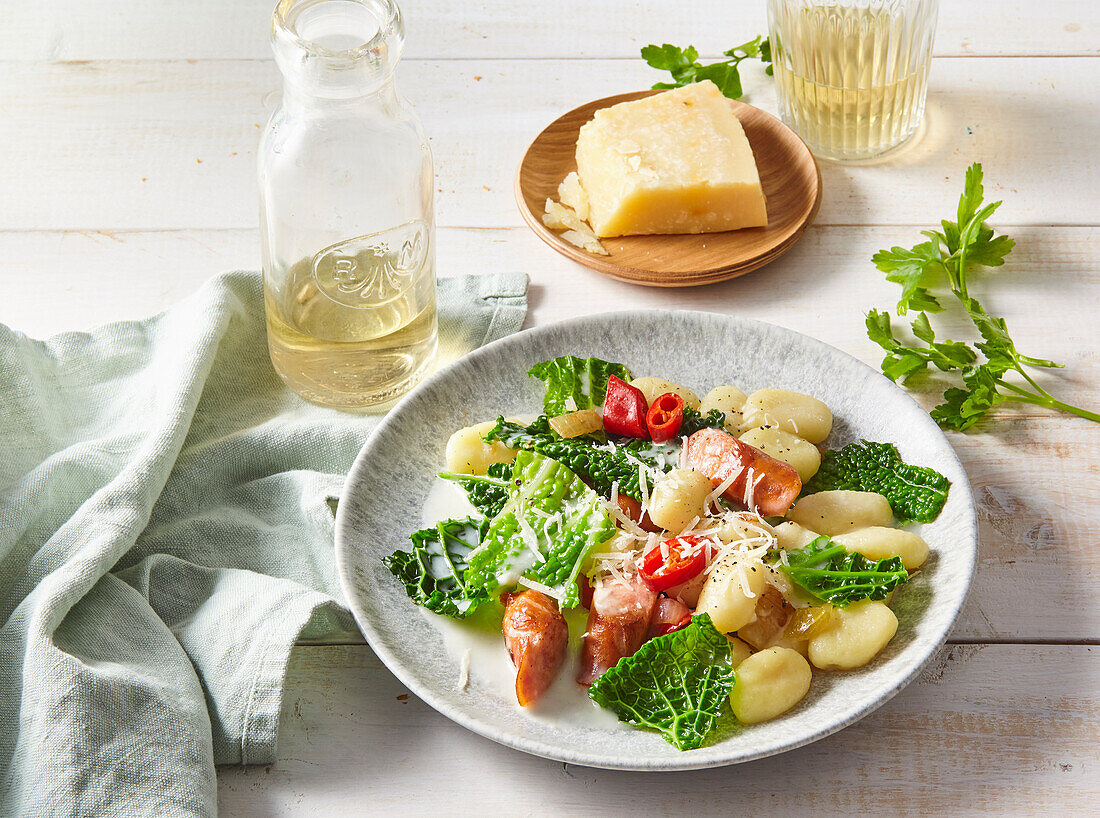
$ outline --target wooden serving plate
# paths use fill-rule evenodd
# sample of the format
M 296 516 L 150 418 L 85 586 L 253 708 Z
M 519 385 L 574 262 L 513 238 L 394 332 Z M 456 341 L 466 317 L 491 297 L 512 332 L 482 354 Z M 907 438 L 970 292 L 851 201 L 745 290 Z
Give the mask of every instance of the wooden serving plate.
M 615 279 L 652 286 L 677 287 L 707 284 L 734 278 L 769 263 L 790 249 L 812 222 L 819 208 L 822 189 L 820 172 L 811 151 L 795 133 L 776 118 L 758 108 L 733 100 L 728 101 L 743 127 L 754 154 L 766 199 L 768 226 L 705 234 L 631 236 L 600 239 L 610 256 L 602 256 L 586 252 L 565 241 L 542 223 L 546 198 L 558 199 L 557 187 L 567 174 L 576 170 L 575 151 L 579 130 L 598 110 L 621 102 L 639 99 L 659 92 L 650 90 L 598 99 L 564 114 L 541 132 L 525 153 L 516 177 L 516 197 L 523 218 L 544 242 L 572 260 Z

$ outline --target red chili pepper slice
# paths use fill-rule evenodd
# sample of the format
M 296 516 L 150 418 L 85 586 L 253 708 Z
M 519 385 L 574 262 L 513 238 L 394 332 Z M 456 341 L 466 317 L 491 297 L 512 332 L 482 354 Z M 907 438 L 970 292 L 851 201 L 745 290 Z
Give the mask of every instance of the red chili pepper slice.
M 646 418 L 647 425 L 651 439 L 655 442 L 660 443 L 671 439 L 677 435 L 682 427 L 684 403 L 682 398 L 678 395 L 670 392 L 658 396 L 649 408 Z
M 654 591 L 662 591 L 681 584 L 696 576 L 706 567 L 706 556 L 705 549 L 695 547 L 702 538 L 697 536 L 687 536 L 666 540 L 668 552 L 667 558 L 662 553 L 662 544 L 658 544 L 643 555 L 639 569 L 640 576 Z
M 643 439 L 649 438 L 646 426 L 646 417 L 648 406 L 644 393 L 613 375 L 608 380 L 603 416 L 604 427 L 609 433 Z

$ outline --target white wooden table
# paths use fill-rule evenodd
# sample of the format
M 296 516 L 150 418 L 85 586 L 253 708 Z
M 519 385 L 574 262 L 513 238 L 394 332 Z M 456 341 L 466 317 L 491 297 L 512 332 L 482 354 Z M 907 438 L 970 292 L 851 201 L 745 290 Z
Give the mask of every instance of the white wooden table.
M 824 200 L 816 223 L 792 252 L 769 267 L 724 285 L 678 291 L 649 290 L 605 280 L 557 256 L 523 227 L 511 194 L 515 167 L 528 141 L 558 114 L 592 98 L 646 87 L 660 78 L 637 57 L 648 42 L 694 43 L 709 56 L 765 30 L 762 0 L 699 0 L 690 4 L 573 0 L 546 3 L 404 0 L 409 42 L 398 80 L 431 134 L 438 174 L 439 268 L 442 274 L 522 269 L 532 276 L 530 324 L 542 324 L 579 313 L 647 306 L 695 308 L 749 315 L 807 332 L 874 364 L 880 356 L 861 326 L 864 309 L 892 304 L 897 292 L 868 261 L 877 248 L 916 242 L 919 230 L 954 212 L 967 163 L 983 161 L 990 195 L 1006 201 L 995 222 L 1019 241 L 1010 264 L 975 286 L 989 309 L 1006 315 L 1021 349 L 1069 364 L 1046 379 L 1074 404 L 1099 407 L 1100 180 L 1094 142 L 1100 130 L 1100 9 L 1090 0 L 944 1 L 922 141 L 891 162 L 859 168 L 823 164 Z M 362 642 L 300 646 L 292 657 L 277 765 L 220 771 L 224 815 L 347 815 L 368 813 L 523 814 L 962 812 L 1005 814 L 1094 814 L 1100 807 L 1100 546 L 1100 427 L 1061 414 L 1009 409 L 978 433 L 951 436 L 973 482 L 981 521 L 981 560 L 971 595 L 949 643 L 919 681 L 860 724 L 802 750 L 734 768 L 663 776 L 595 771 L 524 756 L 468 733 L 409 696 Z M 254 149 L 280 85 L 265 41 L 272 0 L 44 0 L 36 3 L 0 2 L 0 321 L 36 336 L 156 312 L 222 269 L 259 266 Z M 746 70 L 747 101 L 774 111 L 772 84 L 755 65 Z

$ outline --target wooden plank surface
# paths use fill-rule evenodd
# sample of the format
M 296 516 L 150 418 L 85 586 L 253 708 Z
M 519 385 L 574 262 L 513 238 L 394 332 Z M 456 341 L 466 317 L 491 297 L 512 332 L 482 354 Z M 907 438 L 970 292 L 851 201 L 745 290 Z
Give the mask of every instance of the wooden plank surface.
M 260 130 L 277 98 L 278 75 L 270 61 L 7 63 L 0 132 L 6 160 L 0 167 L 0 217 L 4 230 L 250 228 L 257 224 L 255 152 Z M 998 223 L 1075 225 L 1100 224 L 1100 164 L 1094 162 L 1087 134 L 1100 132 L 1100 107 L 1082 104 L 1100 84 L 1100 58 L 990 58 L 941 58 L 934 61 L 926 124 L 922 137 L 889 162 L 858 166 L 822 163 L 824 193 L 818 224 L 925 224 L 954 212 L 965 167 L 974 160 L 985 164 L 989 195 L 1005 199 Z M 436 157 L 438 223 L 452 228 L 521 226 L 511 187 L 518 162 L 534 135 L 560 114 L 592 99 L 649 86 L 657 77 L 641 60 L 531 60 L 407 61 L 399 68 L 401 86 L 422 117 Z M 774 111 L 773 83 L 757 66 L 745 70 L 750 102 Z
M 652 42 L 694 43 L 704 55 L 714 55 L 767 30 L 764 0 L 700 0 L 676 11 L 664 0 L 625 3 L 614 0 L 566 0 L 540 4 L 493 0 L 476 3 L 441 3 L 436 0 L 405 0 L 401 5 L 407 24 L 407 55 L 416 58 L 525 58 L 636 57 L 640 46 Z M 48 3 L 10 3 L 0 6 L 0 24 L 6 29 L 4 60 L 180 59 L 263 59 L 270 56 L 266 37 L 274 0 L 172 0 L 126 4 L 125 11 L 111 3 L 81 0 L 54 0 Z M 935 52 L 941 55 L 1006 55 L 1097 54 L 1100 47 L 1100 31 L 1088 0 L 1016 0 L 1001 2 L 942 0 Z
M 1095 716 L 1100 703 L 1100 648 L 1083 646 L 967 645 L 943 648 L 918 681 L 860 723 L 809 746 L 775 757 L 733 767 L 682 773 L 647 774 L 592 770 L 527 756 L 492 743 L 448 721 L 407 692 L 366 646 L 299 647 L 293 652 L 283 710 L 278 764 L 268 767 L 221 769 L 219 803 L 222 816 L 347 816 L 364 814 L 533 815 L 832 815 L 1033 815 L 1046 813 L 1042 805 L 1059 803 L 1059 815 L 1089 815 L 1100 798 L 1100 731 Z

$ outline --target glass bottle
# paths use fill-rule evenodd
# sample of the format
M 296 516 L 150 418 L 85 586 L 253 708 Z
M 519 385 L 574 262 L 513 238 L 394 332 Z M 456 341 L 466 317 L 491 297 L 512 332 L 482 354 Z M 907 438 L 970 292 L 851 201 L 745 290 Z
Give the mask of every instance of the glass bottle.
M 818 157 L 848 161 L 876 158 L 908 141 L 923 118 L 939 0 L 768 0 L 769 31 L 780 116 L 803 138 Z
M 260 218 L 268 341 L 272 363 L 283 380 L 307 401 L 353 410 L 387 401 L 409 390 L 428 370 L 436 349 L 435 242 L 432 157 L 417 116 L 396 94 L 393 73 L 402 51 L 404 28 L 400 11 L 393 0 L 280 0 L 273 16 L 272 45 L 285 84 L 282 102 L 267 124 L 259 149 Z

